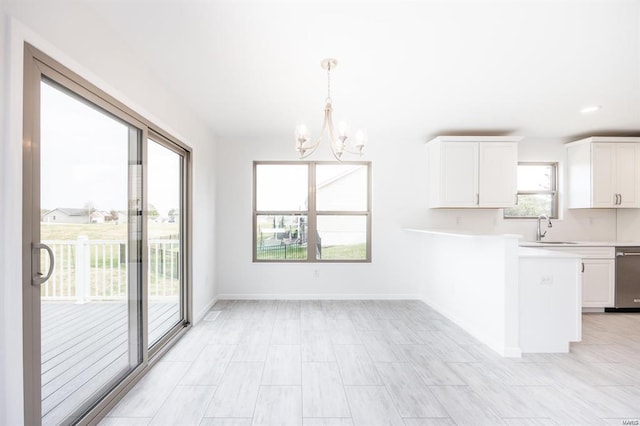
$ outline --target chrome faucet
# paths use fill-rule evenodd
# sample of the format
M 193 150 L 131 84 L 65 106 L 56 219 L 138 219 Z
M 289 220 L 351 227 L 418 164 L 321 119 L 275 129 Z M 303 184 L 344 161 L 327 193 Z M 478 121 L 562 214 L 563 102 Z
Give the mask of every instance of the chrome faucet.
M 537 220 L 536 241 L 540 242 L 545 235 L 546 235 L 547 231 L 542 232 L 540 223 L 541 219 L 545 219 L 547 222 L 547 228 L 551 228 L 552 227 L 552 223 L 550 219 L 547 215 L 540 215 Z

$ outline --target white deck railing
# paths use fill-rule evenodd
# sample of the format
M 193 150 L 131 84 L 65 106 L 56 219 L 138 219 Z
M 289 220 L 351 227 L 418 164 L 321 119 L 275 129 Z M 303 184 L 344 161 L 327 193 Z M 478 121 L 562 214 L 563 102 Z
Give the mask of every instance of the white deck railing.
M 79 303 L 101 300 L 121 300 L 127 298 L 128 268 L 126 251 L 128 246 L 125 240 L 91 240 L 81 235 L 76 241 L 58 240 L 42 241 L 53 250 L 55 261 L 52 277 L 41 287 L 42 300 L 75 301 Z M 178 239 L 158 239 L 148 241 L 148 290 L 150 299 L 174 298 L 179 296 L 180 266 L 179 255 L 180 245 Z M 48 270 L 49 256 L 41 256 L 42 262 L 41 270 Z

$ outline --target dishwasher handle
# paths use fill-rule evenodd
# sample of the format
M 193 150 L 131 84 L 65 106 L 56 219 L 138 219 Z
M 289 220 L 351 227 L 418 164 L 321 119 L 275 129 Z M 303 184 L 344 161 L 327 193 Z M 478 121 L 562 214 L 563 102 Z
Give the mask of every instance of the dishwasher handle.
M 620 257 L 623 256 L 640 256 L 640 252 L 618 252 L 617 251 L 616 256 Z

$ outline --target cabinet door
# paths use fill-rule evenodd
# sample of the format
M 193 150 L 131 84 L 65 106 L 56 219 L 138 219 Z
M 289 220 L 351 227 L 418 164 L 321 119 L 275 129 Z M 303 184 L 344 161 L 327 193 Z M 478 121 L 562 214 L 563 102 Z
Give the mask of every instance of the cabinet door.
M 583 307 L 601 308 L 614 306 L 615 259 L 583 259 L 584 268 L 582 289 Z
M 638 170 L 639 150 L 640 145 L 635 143 L 621 143 L 616 145 L 615 165 L 616 177 L 616 193 L 619 194 L 619 202 L 618 207 L 622 207 L 633 208 L 640 207 L 640 198 L 638 194 L 639 187 L 638 178 L 640 170 Z
M 478 143 L 462 142 L 447 142 L 442 144 L 441 149 L 441 201 L 442 207 L 472 207 L 477 206 L 478 182 Z
M 593 143 L 591 147 L 592 165 L 591 186 L 592 184 L 592 207 L 596 208 L 603 207 L 615 207 L 615 192 L 616 187 L 615 182 L 616 178 L 615 167 L 615 144 L 611 143 Z
M 504 143 L 496 142 L 494 143 L 481 143 L 479 147 L 479 204 L 483 207 L 510 207 L 515 205 L 517 192 L 517 144 L 508 142 Z

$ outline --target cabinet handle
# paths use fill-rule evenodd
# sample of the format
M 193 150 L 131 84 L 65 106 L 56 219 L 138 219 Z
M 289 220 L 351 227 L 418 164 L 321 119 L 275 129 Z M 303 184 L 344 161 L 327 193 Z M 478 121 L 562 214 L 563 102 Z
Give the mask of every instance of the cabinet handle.
M 619 198 L 618 206 L 619 205 L 623 204 L 622 203 L 622 194 L 618 194 Z
M 479 205 L 479 193 L 476 193 L 476 205 Z
M 583 261 L 581 264 L 581 271 L 583 274 L 585 270 L 585 266 Z

